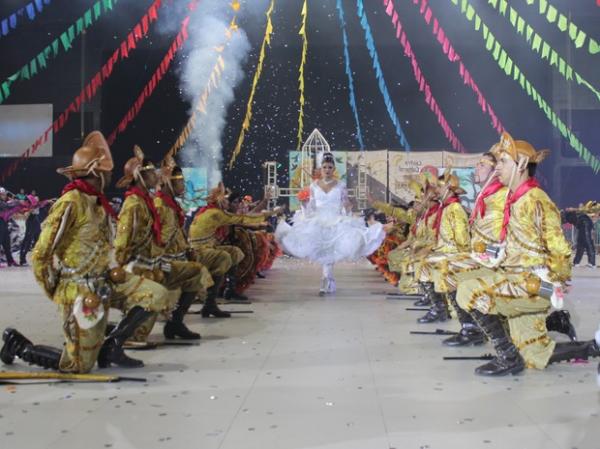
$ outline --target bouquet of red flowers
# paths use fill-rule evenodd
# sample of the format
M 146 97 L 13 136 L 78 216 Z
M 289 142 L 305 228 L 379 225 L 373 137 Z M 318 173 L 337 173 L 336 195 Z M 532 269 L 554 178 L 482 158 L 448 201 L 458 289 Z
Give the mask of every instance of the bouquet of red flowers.
M 302 202 L 308 201 L 310 198 L 310 189 L 307 186 L 296 194 L 298 200 Z

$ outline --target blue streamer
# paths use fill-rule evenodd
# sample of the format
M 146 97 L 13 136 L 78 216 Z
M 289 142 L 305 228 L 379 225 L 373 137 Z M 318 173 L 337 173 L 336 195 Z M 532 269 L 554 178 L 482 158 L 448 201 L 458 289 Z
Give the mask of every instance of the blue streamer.
M 354 88 L 354 82 L 350 62 L 348 39 L 346 29 L 346 24 L 344 16 L 344 11 L 342 3 L 342 0 L 337 0 L 336 6 L 338 10 L 341 29 L 342 29 L 344 49 L 345 69 L 348 78 L 349 88 L 349 100 L 351 108 L 352 109 L 356 125 L 356 136 L 361 152 L 365 149 L 358 113 Z
M 363 0 L 357 0 L 357 13 L 360 19 L 361 25 L 365 32 L 365 38 L 367 47 L 372 60 L 373 68 L 375 71 L 379 88 L 384 99 L 388 114 L 395 128 L 396 133 L 399 138 L 401 144 L 406 151 L 410 151 L 410 146 L 403 131 L 391 100 L 387 86 L 384 78 L 377 51 L 375 47 L 374 39 L 364 9 Z
M 30 2 L 24 7 L 19 8 L 16 12 L 11 14 L 6 18 L 0 20 L 0 30 L 1 36 L 9 35 L 10 29 L 14 30 L 17 29 L 19 17 L 23 17 L 25 14 L 31 22 L 35 19 L 37 14 L 42 12 L 44 8 L 44 5 L 49 5 L 52 0 L 35 0 Z

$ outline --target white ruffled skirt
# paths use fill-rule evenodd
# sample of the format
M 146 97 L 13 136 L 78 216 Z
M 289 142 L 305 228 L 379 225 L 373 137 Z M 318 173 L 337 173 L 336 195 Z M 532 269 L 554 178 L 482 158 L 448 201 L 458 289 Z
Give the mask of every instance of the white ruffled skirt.
M 382 224 L 378 223 L 367 227 L 363 218 L 329 214 L 318 214 L 307 217 L 297 214 L 293 226 L 282 220 L 278 225 L 275 233 L 275 237 L 286 253 L 299 258 L 307 259 L 322 264 L 330 264 L 345 260 L 353 261 L 372 254 L 382 243 L 385 238 L 385 232 Z

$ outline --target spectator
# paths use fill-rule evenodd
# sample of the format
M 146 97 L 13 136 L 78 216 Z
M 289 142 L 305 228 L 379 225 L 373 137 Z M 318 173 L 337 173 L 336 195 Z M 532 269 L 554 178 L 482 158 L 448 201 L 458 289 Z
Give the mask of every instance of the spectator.
M 35 194 L 35 190 L 33 190 L 31 194 L 26 197 L 26 207 L 29 211 L 26 221 L 26 228 L 25 235 L 21 244 L 20 253 L 20 261 L 19 265 L 27 267 L 26 256 L 36 242 L 41 232 L 40 209 L 43 205 L 40 203 L 39 199 Z
M 8 266 L 17 266 L 13 258 L 11 248 L 10 231 L 8 227 L 8 222 L 11 212 L 15 206 L 13 201 L 9 201 L 7 191 L 2 187 L 0 187 L 0 246 L 4 252 L 6 260 Z
M 18 200 L 23 201 L 27 199 L 27 195 L 25 194 L 25 190 L 22 188 L 21 188 L 18 194 L 15 195 L 15 196 Z
M 573 225 L 577 231 L 576 254 L 573 262 L 573 266 L 579 266 L 581 262 L 584 252 L 587 253 L 588 262 L 587 266 L 591 268 L 595 268 L 595 250 L 593 242 L 592 233 L 594 229 L 594 225 L 591 219 L 587 214 L 568 209 L 563 214 L 563 221 Z

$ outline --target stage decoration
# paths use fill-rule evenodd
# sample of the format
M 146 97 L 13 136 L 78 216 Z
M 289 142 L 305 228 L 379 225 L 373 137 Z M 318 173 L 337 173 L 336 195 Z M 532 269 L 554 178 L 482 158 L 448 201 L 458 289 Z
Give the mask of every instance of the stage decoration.
M 521 87 L 527 94 L 538 106 L 543 111 L 547 118 L 552 124 L 569 143 L 572 148 L 578 153 L 580 158 L 593 169 L 596 174 L 600 171 L 600 160 L 594 155 L 583 145 L 572 131 L 560 118 L 547 102 L 529 81 L 524 74 L 508 55 L 477 13 L 471 3 L 467 0 L 451 0 L 452 3 L 457 6 L 461 3 L 460 8 L 462 13 L 470 23 L 472 21 L 476 31 L 482 30 L 482 37 L 485 42 L 485 48 L 490 52 L 500 68 L 507 76 L 518 82 Z
M 401 145 L 406 151 L 410 151 L 410 146 L 406 138 L 395 110 L 387 87 L 379 60 L 378 52 L 375 47 L 374 39 L 368 21 L 362 0 L 357 0 L 357 14 L 360 20 L 361 25 L 365 33 L 365 39 L 368 50 L 372 60 L 372 65 L 376 75 L 379 89 L 383 97 L 388 114 L 393 124 Z
M 531 6 L 537 6 L 538 13 L 546 18 L 547 22 L 551 24 L 555 24 L 561 32 L 567 34 L 571 41 L 572 41 L 576 48 L 584 48 L 587 40 L 587 51 L 593 55 L 600 53 L 600 45 L 597 41 L 590 37 L 582 30 L 573 23 L 565 14 L 561 13 L 547 0 L 526 0 L 526 3 Z M 598 5 L 600 6 L 600 0 L 596 0 Z M 506 0 L 501 2 L 506 4 Z
M 119 0 L 99 0 L 80 17 L 65 31 L 49 45 L 20 69 L 8 77 L 1 84 L 0 97 L 0 105 L 11 95 L 11 88 L 13 84 L 25 80 L 30 80 L 41 71 L 47 67 L 48 63 L 59 55 L 61 46 L 65 53 L 72 48 L 74 40 L 95 23 L 104 15 L 112 11 L 114 5 Z
M 438 103 L 433 95 L 429 84 L 424 76 L 404 30 L 398 14 L 394 7 L 393 0 L 384 0 L 384 4 L 386 13 L 391 19 L 397 39 L 404 50 L 404 54 L 410 59 L 414 77 L 418 85 L 419 91 L 424 93 L 426 102 L 430 109 L 435 115 L 439 124 L 443 131 L 445 136 L 449 141 L 453 149 L 458 152 L 465 153 L 465 147 L 455 134 L 444 115 Z
M 266 13 L 267 20 L 265 32 L 259 55 L 259 59 L 253 80 L 250 95 L 247 103 L 246 114 L 242 124 L 242 128 L 235 148 L 229 162 L 229 169 L 232 169 L 234 163 L 241 151 L 246 132 L 249 131 L 251 119 L 252 119 L 252 108 L 257 86 L 262 73 L 266 51 L 266 47 L 270 45 L 273 28 L 271 16 L 275 5 L 275 0 L 271 0 L 270 5 Z
M 577 84 L 585 87 L 596 96 L 596 99 L 600 101 L 600 93 L 590 82 L 586 80 L 571 66 L 534 30 L 512 6 L 508 6 L 507 0 L 488 0 L 488 2 L 497 10 L 499 14 L 508 19 L 519 35 L 523 36 L 533 51 L 537 53 L 542 59 L 548 61 L 551 67 L 555 67 L 567 81 L 576 80 Z
M 302 23 L 299 33 L 302 38 L 303 43 L 302 46 L 302 52 L 299 70 L 299 107 L 298 130 L 297 139 L 298 141 L 297 146 L 297 150 L 301 149 L 304 121 L 304 112 L 305 96 L 304 98 L 305 79 L 304 74 L 308 48 L 307 31 L 307 0 L 304 0 L 303 6 L 301 11 Z
M 111 146 L 119 134 L 124 132 L 128 126 L 137 116 L 147 99 L 151 96 L 162 79 L 167 72 L 176 54 L 183 46 L 188 37 L 187 29 L 190 19 L 189 15 L 183 20 L 181 29 L 172 43 L 169 49 L 151 78 L 139 95 L 136 100 L 114 130 L 108 136 L 107 141 Z
M 217 60 L 212 70 L 207 84 L 198 98 L 196 106 L 193 111 L 191 116 L 173 145 L 166 154 L 175 157 L 179 150 L 184 146 L 196 124 L 198 113 L 202 114 L 206 114 L 207 102 L 212 89 L 217 88 L 220 82 L 223 70 L 226 66 L 221 54 L 227 46 L 233 35 L 239 29 L 236 20 L 236 16 L 234 16 L 229 26 L 226 30 L 226 40 L 224 44 L 215 48 L 215 51 L 218 53 Z M 239 1 L 235 0 L 231 5 L 236 14 L 240 7 Z
M 364 151 L 365 147 L 362 134 L 358 113 L 355 93 L 354 88 L 354 81 L 350 61 L 349 46 L 346 28 L 345 16 L 343 7 L 342 0 L 336 0 L 336 5 L 338 13 L 343 40 L 344 49 L 345 71 L 348 78 L 349 100 L 356 126 L 356 138 L 359 144 L 360 150 Z
M 44 9 L 44 5 L 50 5 L 51 0 L 36 0 L 30 2 L 5 18 L 0 20 L 0 36 L 2 37 L 7 36 L 10 32 L 10 30 L 15 30 L 18 26 L 20 18 L 26 15 L 31 22 L 36 18 L 37 14 L 42 13 Z
M 434 15 L 426 0 L 413 0 L 413 4 L 417 5 L 420 3 L 419 12 L 427 24 L 432 26 L 432 32 L 450 62 L 458 63 L 459 72 L 464 84 L 468 86 L 477 96 L 478 103 L 483 113 L 489 115 L 492 125 L 499 135 L 504 131 L 504 127 L 494 111 L 492 107 L 483 95 L 479 87 L 465 65 L 461 56 L 455 49 L 440 24 L 438 20 Z
M 106 61 L 100 70 L 95 74 L 81 91 L 71 102 L 67 108 L 54 120 L 52 124 L 42 135 L 38 136 L 30 147 L 23 151 L 20 157 L 16 159 L 10 164 L 6 168 L 0 175 L 0 182 L 1 182 L 13 175 L 16 170 L 24 160 L 34 155 L 48 140 L 50 133 L 56 134 L 64 128 L 72 113 L 76 113 L 80 111 L 82 104 L 89 102 L 93 99 L 103 84 L 112 74 L 115 67 L 133 51 L 137 48 L 136 44 L 148 34 L 150 27 L 158 18 L 158 13 L 162 0 L 155 0 L 144 15 L 128 35 L 120 44 L 113 53 Z

